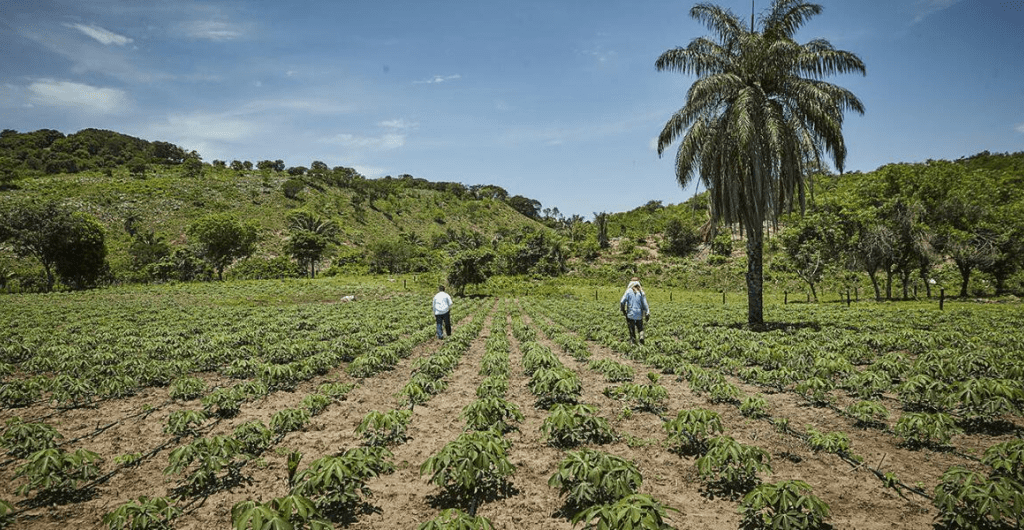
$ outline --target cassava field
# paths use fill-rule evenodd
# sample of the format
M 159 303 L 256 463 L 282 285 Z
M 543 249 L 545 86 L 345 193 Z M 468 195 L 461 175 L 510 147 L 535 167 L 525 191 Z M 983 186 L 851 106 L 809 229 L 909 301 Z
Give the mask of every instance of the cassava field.
M 487 528 L 627 528 L 629 520 L 680 529 L 792 528 L 880 529 L 903 528 L 1019 528 L 1021 524 L 1024 416 L 1024 315 L 1020 305 L 927 301 L 900 303 L 767 304 L 770 332 L 745 332 L 746 300 L 676 293 L 673 300 L 649 286 L 653 313 L 644 347 L 630 345 L 615 296 L 455 298 L 453 336 L 436 340 L 428 293 L 411 294 L 392 287 L 344 285 L 332 280 L 115 288 L 82 293 L 0 296 L 0 421 L 2 450 L 0 506 L 8 528 L 345 528 L 360 529 Z

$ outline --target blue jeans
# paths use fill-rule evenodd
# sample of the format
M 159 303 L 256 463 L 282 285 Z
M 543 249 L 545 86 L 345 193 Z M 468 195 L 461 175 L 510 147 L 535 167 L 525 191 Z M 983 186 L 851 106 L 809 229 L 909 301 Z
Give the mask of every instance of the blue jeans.
M 435 315 L 437 337 L 440 339 L 444 338 L 446 333 L 449 337 L 451 334 L 451 327 L 450 312 L 438 315 Z

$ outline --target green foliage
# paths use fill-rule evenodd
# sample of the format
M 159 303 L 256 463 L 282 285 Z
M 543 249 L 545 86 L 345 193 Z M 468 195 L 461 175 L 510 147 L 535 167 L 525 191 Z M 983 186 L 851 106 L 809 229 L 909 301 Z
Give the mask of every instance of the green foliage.
M 541 368 L 534 372 L 528 384 L 530 390 L 538 399 L 538 405 L 546 408 L 558 403 L 569 404 L 575 404 L 582 391 L 582 382 L 573 370 L 561 366 L 549 369 Z
M 858 426 L 865 427 L 876 427 L 885 426 L 885 422 L 889 418 L 890 414 L 888 410 L 881 403 L 873 401 L 859 401 L 850 405 L 845 409 L 845 413 L 856 420 Z
M 710 487 L 731 496 L 748 492 L 759 482 L 757 472 L 771 472 L 770 455 L 759 447 L 744 445 L 727 436 L 719 436 L 709 440 L 706 452 L 695 461 L 698 473 L 703 481 Z
M 406 431 L 411 420 L 412 410 L 391 410 L 384 413 L 377 411 L 372 411 L 366 414 L 356 429 L 357 433 L 363 436 L 364 444 L 372 447 L 397 445 L 405 442 L 408 438 Z
M 740 410 L 741 414 L 747 417 L 756 419 L 769 417 L 768 409 L 768 405 L 764 398 L 757 396 L 747 396 L 740 405 Z
M 588 368 L 596 371 L 604 375 L 607 382 L 614 382 L 631 381 L 635 375 L 632 367 L 622 364 L 610 359 L 602 359 L 590 361 Z
M 445 509 L 435 519 L 421 524 L 417 528 L 417 530 L 494 530 L 491 523 L 486 517 L 469 515 L 457 509 Z
M 197 427 L 201 426 L 207 418 L 206 414 L 202 411 L 186 410 L 178 410 L 170 413 L 167 423 L 164 428 L 165 433 L 180 437 L 197 434 Z
M 62 437 L 55 428 L 45 423 L 24 422 L 20 417 L 16 416 L 6 420 L 4 433 L 0 438 L 0 446 L 4 447 L 9 453 L 18 458 L 23 458 L 44 449 L 52 449 L 57 447 L 57 443 Z
M 60 374 L 51 381 L 51 394 L 50 401 L 64 407 L 74 408 L 89 403 L 91 398 L 97 391 L 88 379 L 81 378 L 72 376 L 68 374 Z
M 469 504 L 476 504 L 486 495 L 506 493 L 511 488 L 507 478 L 513 475 L 515 468 L 508 458 L 509 442 L 495 431 L 471 431 L 462 434 L 455 440 L 447 444 L 437 453 L 428 458 L 420 467 L 420 475 L 430 475 L 430 482 L 442 487 L 453 498 Z
M 496 255 L 491 249 L 481 248 L 482 249 L 466 250 L 456 255 L 451 263 L 447 279 L 449 285 L 460 295 L 464 295 L 466 286 L 480 284 L 486 282 L 491 264 L 496 260 Z
M 13 379 L 0 383 L 0 403 L 7 407 L 21 407 L 29 405 L 40 398 L 44 389 L 42 382 L 34 378 L 26 379 Z
M 953 435 L 961 432 L 950 415 L 942 413 L 905 413 L 897 421 L 893 429 L 896 435 L 901 438 L 905 445 L 912 448 L 928 446 L 939 447 L 947 445 L 950 441 Z
M 950 395 L 952 401 L 956 403 L 957 412 L 969 422 L 982 423 L 990 423 L 998 420 L 1003 417 L 1020 412 L 1019 404 L 1024 402 L 1024 391 L 1019 382 L 1000 379 L 978 378 L 961 382 L 954 385 Z
M 394 472 L 394 467 L 388 460 L 393 456 L 385 448 L 379 448 L 351 450 L 340 456 L 326 456 L 314 461 L 293 479 L 296 485 L 291 493 L 311 499 L 322 513 L 329 514 L 352 513 L 372 494 L 365 481 L 381 474 Z
M 607 387 L 603 392 L 606 396 L 631 402 L 636 410 L 648 411 L 657 414 L 664 410 L 668 397 L 667 390 L 662 386 L 657 384 L 660 375 L 651 371 L 648 375 L 649 384 L 642 384 L 626 383 L 620 386 Z
M 812 488 L 807 484 L 798 480 L 788 480 L 775 483 L 760 484 L 744 496 L 740 508 L 741 520 L 740 530 L 813 530 L 831 528 L 824 521 L 831 515 L 828 505 L 812 494 Z
M 506 376 L 487 376 L 477 388 L 476 392 L 477 398 L 483 398 L 496 397 L 500 398 L 505 396 L 508 390 L 508 380 Z
M 639 528 L 657 530 L 668 530 L 673 528 L 666 523 L 669 511 L 679 511 L 661 503 L 648 495 L 642 494 L 635 494 L 622 498 L 613 504 L 595 505 L 577 514 L 573 519 L 573 525 L 583 522 L 583 530 L 622 530 Z
M 329 530 L 334 527 L 328 520 L 324 519 L 312 501 L 300 495 L 289 495 L 273 499 L 262 504 L 254 501 L 242 501 L 234 505 L 231 510 L 233 530 Z
M 194 239 L 200 250 L 200 254 L 217 273 L 219 279 L 223 279 L 223 270 L 237 259 L 251 255 L 255 250 L 258 229 L 256 225 L 250 222 L 241 222 L 234 216 L 230 214 L 219 213 L 205 216 L 191 223 L 188 227 L 187 234 Z
M 499 397 L 490 397 L 488 398 L 480 398 L 463 408 L 462 417 L 466 422 L 467 429 L 481 431 L 493 429 L 503 434 L 516 430 L 515 424 L 522 422 L 525 418 L 516 405 Z
M 241 451 L 250 455 L 258 455 L 264 452 L 269 447 L 274 436 L 274 432 L 267 427 L 262 421 L 257 420 L 253 420 L 238 426 L 233 432 L 233 438 L 239 442 Z
M 311 416 L 310 410 L 305 409 L 283 409 L 273 414 L 270 421 L 270 429 L 277 434 L 282 434 L 303 429 L 309 423 Z
M 933 503 L 940 511 L 936 517 L 941 528 L 952 530 L 983 530 L 1009 528 L 1018 528 L 1022 520 L 1022 506 L 1024 506 L 1024 484 L 1003 476 L 990 477 L 959 467 L 952 467 L 944 473 L 940 484 L 935 488 Z
M 848 435 L 842 432 L 831 432 L 825 433 L 812 428 L 808 428 L 808 444 L 812 450 L 836 454 L 849 454 L 850 448 L 850 441 Z
M 198 439 L 172 450 L 169 456 L 169 464 L 163 471 L 164 475 L 181 474 L 191 469 L 182 484 L 183 490 L 193 494 L 198 494 L 217 486 L 218 482 L 225 478 L 220 476 L 220 472 L 227 468 L 229 475 L 237 474 L 238 470 L 234 458 L 243 451 L 242 443 L 233 438 L 220 436 L 214 436 Z
M 324 411 L 333 401 L 330 397 L 317 393 L 306 395 L 302 400 L 301 407 L 307 411 L 313 416 L 317 415 Z
M 991 446 L 984 453 L 983 463 L 993 468 L 993 475 L 1000 476 L 1012 479 L 1020 483 L 1024 483 L 1024 440 L 1016 439 Z
M 723 429 L 719 413 L 704 409 L 685 409 L 678 412 L 676 418 L 663 423 L 663 429 L 668 433 L 667 442 L 670 450 L 681 455 L 702 455 L 707 451 L 708 437 L 716 433 L 721 434 Z
M 114 510 L 104 515 L 103 522 L 111 530 L 168 530 L 172 528 L 171 521 L 181 514 L 181 510 L 175 506 L 170 500 L 164 497 L 156 497 L 152 498 L 141 496 L 136 500 L 126 502 Z
M 811 377 L 795 385 L 795 391 L 816 406 L 826 406 L 832 403 L 833 399 L 829 393 L 834 387 L 833 383 L 827 379 L 819 377 Z
M 77 450 L 73 453 L 68 453 L 59 448 L 49 448 L 40 450 L 28 456 L 27 461 L 16 470 L 15 476 L 27 478 L 27 482 L 18 487 L 15 491 L 21 496 L 35 490 L 48 497 L 59 497 L 72 494 L 80 483 L 97 477 L 100 471 L 96 463 L 101 460 L 98 454 L 84 449 Z
M 221 417 L 232 417 L 238 413 L 244 400 L 244 396 L 240 392 L 233 388 L 229 389 L 224 388 L 220 388 L 208 394 L 201 399 L 201 402 L 207 412 Z
M 610 504 L 633 494 L 637 493 L 642 482 L 642 475 L 634 463 L 613 455 L 599 451 L 584 449 L 569 452 L 559 465 L 557 470 L 547 482 L 550 487 L 559 488 L 559 495 L 565 498 L 567 513 L 574 514 L 596 505 Z
M 607 421 L 596 415 L 597 408 L 590 405 L 580 404 L 574 405 L 556 404 L 551 407 L 549 415 L 544 421 L 541 428 L 547 442 L 553 446 L 561 448 L 569 448 L 587 444 L 604 444 L 612 441 L 615 436 Z
M 203 395 L 206 389 L 206 385 L 204 381 L 194 376 L 182 376 L 174 381 L 171 385 L 169 395 L 172 399 L 185 401 L 195 399 Z

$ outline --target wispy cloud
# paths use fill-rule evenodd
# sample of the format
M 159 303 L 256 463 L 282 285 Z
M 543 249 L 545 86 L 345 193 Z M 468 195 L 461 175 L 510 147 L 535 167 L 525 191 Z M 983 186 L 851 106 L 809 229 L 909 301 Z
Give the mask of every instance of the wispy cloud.
M 98 87 L 67 81 L 59 81 L 51 79 L 40 79 L 31 83 L 28 87 L 28 102 L 34 105 L 65 107 L 94 114 L 115 114 L 123 112 L 131 106 L 131 100 L 125 92 L 119 89 Z
M 64 23 L 65 27 L 76 29 L 82 33 L 105 45 L 114 45 L 123 46 L 132 42 L 133 39 L 115 33 L 95 25 L 74 24 Z
M 186 22 L 181 24 L 181 28 L 185 36 L 194 39 L 216 41 L 227 41 L 240 39 L 250 35 L 254 28 L 251 24 L 243 24 L 212 20 L 195 20 Z
M 455 74 L 444 76 L 436 75 L 429 79 L 417 81 L 414 81 L 414 84 L 437 84 L 462 78 L 460 74 Z
M 1021 133 L 1024 133 L 1024 123 L 1020 123 L 1022 124 L 1018 124 L 1015 128 L 1015 130 Z
M 404 130 L 415 129 L 419 124 L 414 122 L 410 122 L 400 119 L 393 119 L 379 122 L 378 125 L 389 129 Z
M 949 8 L 963 0 L 919 0 L 914 7 L 915 17 L 912 22 L 914 25 L 920 22 L 931 15 Z
M 185 145 L 191 145 L 208 142 L 232 142 L 245 138 L 256 128 L 255 124 L 234 114 L 193 112 L 185 114 L 169 114 L 163 122 L 151 124 L 148 130 L 153 138 L 168 138 L 180 141 Z
M 338 145 L 343 147 L 356 149 L 391 150 L 402 147 L 405 144 L 406 134 L 388 133 L 378 136 L 364 136 L 342 133 L 322 140 L 326 143 Z

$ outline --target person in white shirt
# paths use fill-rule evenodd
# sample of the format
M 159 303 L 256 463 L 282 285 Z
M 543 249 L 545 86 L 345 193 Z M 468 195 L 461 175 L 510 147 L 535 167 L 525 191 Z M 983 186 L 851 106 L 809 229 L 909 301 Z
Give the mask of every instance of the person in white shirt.
M 637 333 L 639 336 L 639 344 L 643 345 L 645 341 L 644 332 L 644 324 L 650 317 L 650 309 L 645 295 L 638 279 L 634 278 L 630 283 L 626 292 L 620 301 L 620 310 L 626 318 L 630 339 L 633 344 L 637 344 Z
M 453 304 L 452 297 L 445 292 L 445 287 L 441 285 L 438 293 L 432 298 L 432 307 L 435 318 L 437 335 L 438 339 L 443 339 L 445 335 L 451 336 L 451 330 L 450 309 Z

